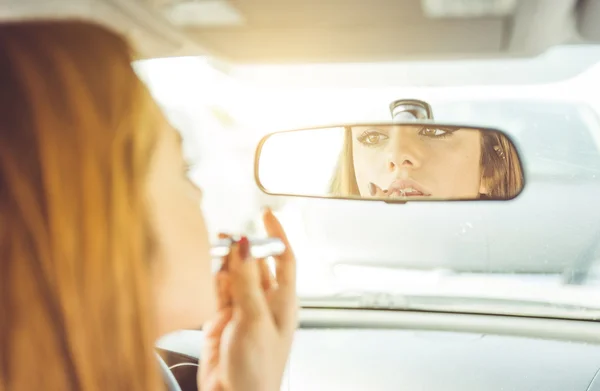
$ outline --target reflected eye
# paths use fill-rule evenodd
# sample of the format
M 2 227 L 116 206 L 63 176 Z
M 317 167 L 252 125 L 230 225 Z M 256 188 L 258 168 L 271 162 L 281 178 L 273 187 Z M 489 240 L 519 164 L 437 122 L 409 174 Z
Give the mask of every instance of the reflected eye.
M 443 138 L 450 137 L 454 131 L 454 130 L 446 128 L 423 128 L 419 131 L 419 135 L 431 138 Z
M 387 135 L 375 130 L 367 130 L 357 137 L 358 141 L 366 146 L 373 146 L 378 144 L 388 139 L 389 138 Z

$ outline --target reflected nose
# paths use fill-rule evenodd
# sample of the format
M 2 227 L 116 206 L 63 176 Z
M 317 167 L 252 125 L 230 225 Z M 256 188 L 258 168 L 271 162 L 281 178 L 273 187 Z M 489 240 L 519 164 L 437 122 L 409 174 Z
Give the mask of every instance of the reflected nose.
M 392 149 L 389 153 L 388 166 L 389 170 L 393 171 L 404 168 L 408 169 L 412 169 L 420 167 L 421 163 L 416 143 L 419 140 L 412 140 L 410 135 L 401 135 L 392 143 L 390 143 Z
M 414 168 L 415 166 L 415 159 L 414 159 L 409 156 L 398 157 L 397 159 L 393 158 L 389 160 L 388 164 L 390 171 L 393 171 L 399 168 Z

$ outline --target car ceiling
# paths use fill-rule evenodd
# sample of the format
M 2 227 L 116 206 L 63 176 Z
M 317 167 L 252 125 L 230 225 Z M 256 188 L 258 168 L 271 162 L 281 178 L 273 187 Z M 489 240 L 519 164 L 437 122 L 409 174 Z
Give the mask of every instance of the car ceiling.
M 595 17 L 600 11 L 593 1 L 561 0 L 494 0 L 497 4 L 514 2 L 516 6 L 505 15 L 437 18 L 427 16 L 425 2 L 449 5 L 457 2 L 474 6 L 492 0 L 329 0 L 122 0 L 5 0 L 0 10 L 0 16 L 5 20 L 53 17 L 77 17 L 101 22 L 126 34 L 136 41 L 141 57 L 153 57 L 210 54 L 223 61 L 241 64 L 256 63 L 367 62 L 410 60 L 485 58 L 534 56 L 555 45 L 583 42 L 579 30 L 592 36 L 597 32 Z
M 188 27 L 190 34 L 212 51 L 237 62 L 343 62 L 390 61 L 402 59 L 451 58 L 470 56 L 482 57 L 504 55 L 510 52 L 538 52 L 550 41 L 554 43 L 570 38 L 566 29 L 562 26 L 572 8 L 572 0 L 553 1 L 551 8 L 548 1 L 524 1 L 515 10 L 515 14 L 504 17 L 489 17 L 436 19 L 425 16 L 421 0 L 326 0 L 305 0 L 301 1 L 285 0 L 237 0 L 230 2 L 247 22 L 239 26 L 202 28 Z M 551 25 L 552 29 L 541 30 L 542 24 Z M 543 23 L 534 15 L 542 15 Z

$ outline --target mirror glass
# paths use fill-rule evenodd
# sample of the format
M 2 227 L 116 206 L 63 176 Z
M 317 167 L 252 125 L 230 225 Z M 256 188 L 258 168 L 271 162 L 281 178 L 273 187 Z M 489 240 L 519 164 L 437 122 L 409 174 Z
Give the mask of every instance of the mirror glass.
M 508 200 L 514 198 L 522 191 L 524 184 L 523 171 L 517 149 L 509 138 L 499 130 L 427 123 L 393 124 L 374 124 L 344 125 L 273 133 L 263 138 L 257 150 L 255 165 L 255 175 L 258 186 L 267 194 L 327 198 L 343 198 L 377 200 L 393 202 L 447 200 Z

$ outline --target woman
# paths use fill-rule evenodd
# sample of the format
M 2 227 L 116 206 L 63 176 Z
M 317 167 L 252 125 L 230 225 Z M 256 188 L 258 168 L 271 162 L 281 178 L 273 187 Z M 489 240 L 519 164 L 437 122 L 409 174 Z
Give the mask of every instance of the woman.
M 331 195 L 345 197 L 412 197 L 446 199 L 509 199 L 517 196 L 523 186 L 523 175 L 517 153 L 509 140 L 499 132 L 459 129 L 447 127 L 394 126 L 357 126 L 345 129 L 344 144 L 330 188 Z
M 171 128 L 132 69 L 132 53 L 123 38 L 99 26 L 76 21 L 12 23 L 0 25 L 0 233 L 0 391 L 51 390 L 164 390 L 153 348 L 154 339 L 173 330 L 198 327 L 205 322 L 206 340 L 198 382 L 201 390 L 278 390 L 296 322 L 294 257 L 289 247 L 277 261 L 277 279 L 270 275 L 264 261 L 249 261 L 248 239 L 239 240 L 217 278 L 216 298 L 213 291 L 207 231 L 199 207 L 201 191 L 188 181 L 178 133 Z M 281 226 L 269 211 L 264 218 L 267 231 L 287 243 Z

